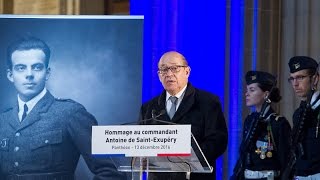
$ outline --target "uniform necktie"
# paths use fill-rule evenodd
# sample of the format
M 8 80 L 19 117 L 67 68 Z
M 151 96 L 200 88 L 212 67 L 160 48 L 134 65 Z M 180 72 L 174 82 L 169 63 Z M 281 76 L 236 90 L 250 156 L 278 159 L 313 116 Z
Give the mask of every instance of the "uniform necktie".
M 28 107 L 25 103 L 24 105 L 24 109 L 23 114 L 21 120 L 21 121 L 27 116 L 28 108 Z
M 174 115 L 176 111 L 176 107 L 178 98 L 174 96 L 170 96 L 169 98 L 172 103 L 172 105 L 168 114 L 170 118 L 171 120 Z

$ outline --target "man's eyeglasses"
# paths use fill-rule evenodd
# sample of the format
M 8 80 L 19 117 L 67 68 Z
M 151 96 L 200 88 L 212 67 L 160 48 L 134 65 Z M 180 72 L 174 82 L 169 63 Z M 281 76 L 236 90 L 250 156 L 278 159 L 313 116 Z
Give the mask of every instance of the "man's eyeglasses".
M 289 83 L 293 83 L 295 79 L 297 82 L 302 82 L 306 77 L 310 77 L 313 75 L 300 75 L 302 76 L 293 77 L 289 77 L 288 80 Z
M 160 68 L 158 69 L 158 73 L 162 75 L 168 73 L 169 71 L 170 69 L 172 73 L 176 73 L 180 71 L 180 68 L 184 67 L 188 67 L 189 66 L 180 65 L 176 65 L 178 66 L 173 66 Z

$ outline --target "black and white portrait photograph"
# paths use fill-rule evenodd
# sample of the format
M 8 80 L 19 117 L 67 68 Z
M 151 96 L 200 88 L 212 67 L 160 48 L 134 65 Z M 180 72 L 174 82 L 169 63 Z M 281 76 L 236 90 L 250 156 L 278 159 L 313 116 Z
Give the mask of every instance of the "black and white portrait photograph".
M 142 96 L 142 70 L 143 18 L 132 16 L 28 16 L 1 15 L 0 20 L 0 100 L 0 161 L 0 179 L 15 179 L 20 173 L 27 179 L 75 179 L 80 180 L 93 179 L 126 179 L 125 175 L 117 171 L 110 158 L 96 158 L 91 155 L 91 127 L 97 125 L 116 125 L 134 121 L 138 119 Z

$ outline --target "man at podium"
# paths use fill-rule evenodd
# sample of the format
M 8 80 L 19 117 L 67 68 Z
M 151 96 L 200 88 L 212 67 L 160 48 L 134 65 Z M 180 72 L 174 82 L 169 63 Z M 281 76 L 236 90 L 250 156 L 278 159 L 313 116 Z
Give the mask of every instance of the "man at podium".
M 213 173 L 191 173 L 191 180 L 215 179 L 215 161 L 219 156 L 223 154 L 227 147 L 228 137 L 225 119 L 221 107 L 218 97 L 208 92 L 195 88 L 188 80 L 191 70 L 185 57 L 181 54 L 175 51 L 170 51 L 163 54 L 158 63 L 158 76 L 165 90 L 158 96 L 142 105 L 140 115 L 140 120 L 149 119 L 155 117 L 173 124 L 191 124 L 191 130 L 200 147 L 209 163 L 214 169 Z M 166 180 L 173 179 L 186 179 L 185 173 L 150 173 L 149 178 L 154 180 L 166 178 Z

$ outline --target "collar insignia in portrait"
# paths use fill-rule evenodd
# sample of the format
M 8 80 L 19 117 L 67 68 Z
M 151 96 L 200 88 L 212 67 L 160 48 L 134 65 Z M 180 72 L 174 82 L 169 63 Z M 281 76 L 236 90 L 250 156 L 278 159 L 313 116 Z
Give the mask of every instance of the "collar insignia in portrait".
M 0 141 L 0 145 L 1 149 L 8 149 L 9 138 L 8 140 L 8 138 L 4 138 Z

